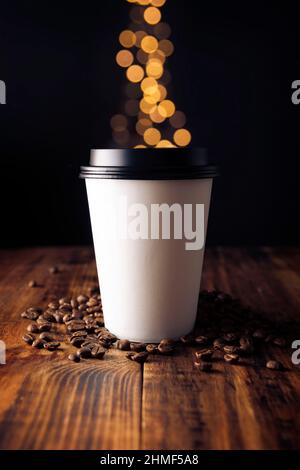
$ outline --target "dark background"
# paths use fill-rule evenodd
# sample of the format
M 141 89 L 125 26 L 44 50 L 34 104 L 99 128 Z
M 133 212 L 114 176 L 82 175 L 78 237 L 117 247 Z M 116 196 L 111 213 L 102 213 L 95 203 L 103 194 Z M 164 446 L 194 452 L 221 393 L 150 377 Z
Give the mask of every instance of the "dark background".
M 287 2 L 279 7 L 273 2 L 207 2 L 180 0 L 168 0 L 163 10 L 164 19 L 172 26 L 175 54 L 168 61 L 173 77 L 173 96 L 178 107 L 188 114 L 188 126 L 193 132 L 193 146 L 207 146 L 211 156 L 222 168 L 222 177 L 215 183 L 208 239 L 209 244 L 295 244 L 299 242 L 298 177 L 296 168 L 300 155 L 299 131 L 300 108 L 291 103 L 291 83 L 300 78 L 300 9 Z M 0 241 L 2 246 L 87 243 L 92 242 L 84 183 L 78 180 L 79 165 L 88 162 L 89 149 L 105 147 L 110 144 L 110 117 L 119 111 L 124 74 L 115 63 L 115 55 L 118 50 L 118 34 L 128 26 L 129 4 L 124 0 L 72 2 L 35 1 L 19 2 L 11 0 L 0 4 L 0 79 L 7 83 L 7 105 L 0 105 L 1 209 L 1 229 Z

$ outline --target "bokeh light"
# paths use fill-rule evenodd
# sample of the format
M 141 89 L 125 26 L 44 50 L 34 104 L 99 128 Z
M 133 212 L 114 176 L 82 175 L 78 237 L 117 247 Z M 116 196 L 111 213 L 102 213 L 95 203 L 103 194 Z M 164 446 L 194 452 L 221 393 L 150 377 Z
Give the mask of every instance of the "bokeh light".
M 178 129 L 174 134 L 174 141 L 178 146 L 183 147 L 187 146 L 191 143 L 192 137 L 190 132 L 186 129 Z
M 186 147 L 191 143 L 192 137 L 186 126 L 187 120 L 185 114 L 181 111 L 177 111 L 175 103 L 172 97 L 172 91 L 169 87 L 171 83 L 172 77 L 168 69 L 168 59 L 174 52 L 174 45 L 171 39 L 171 27 L 162 16 L 164 6 L 167 0 L 127 0 L 127 4 L 131 4 L 130 9 L 128 26 L 119 36 L 119 42 L 123 48 L 116 53 L 116 62 L 125 72 L 127 81 L 124 91 L 125 99 L 121 108 L 122 113 L 112 116 L 111 123 L 113 139 L 116 145 L 123 147 L 130 146 L 136 148 L 165 148 Z
M 126 68 L 133 64 L 134 58 L 133 54 L 130 51 L 126 50 L 122 50 L 117 53 L 116 60 L 119 66 Z

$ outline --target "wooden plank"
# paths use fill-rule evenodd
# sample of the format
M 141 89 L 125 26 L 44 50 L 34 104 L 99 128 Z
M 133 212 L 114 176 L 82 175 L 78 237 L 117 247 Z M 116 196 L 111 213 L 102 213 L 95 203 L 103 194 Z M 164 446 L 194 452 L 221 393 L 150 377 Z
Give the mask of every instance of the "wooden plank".
M 142 422 L 142 448 L 158 449 L 297 449 L 300 444 L 300 369 L 291 364 L 290 352 L 275 350 L 287 370 L 279 373 L 267 370 L 264 361 L 252 361 L 247 367 L 229 365 L 218 362 L 214 364 L 215 372 L 207 374 L 195 370 L 193 364 L 193 348 L 187 348 L 174 358 L 155 358 L 144 366 Z M 273 249 L 215 249 L 208 250 L 203 279 L 203 288 L 211 289 L 218 288 L 242 299 L 248 305 L 268 311 L 284 309 L 284 317 L 290 317 L 299 312 L 299 264 L 291 264 L 292 250 L 289 254 Z M 265 360 L 272 358 L 266 355 Z
M 2 279 L 0 284 L 1 314 L 0 338 L 5 341 L 7 348 L 7 364 L 1 366 L 0 385 L 1 392 L 0 411 L 0 449 L 137 449 L 140 444 L 140 411 L 142 380 L 141 366 L 129 362 L 122 353 L 115 350 L 110 351 L 104 361 L 91 360 L 75 364 L 67 360 L 68 347 L 64 346 L 62 350 L 53 353 L 35 350 L 22 342 L 21 337 L 26 327 L 26 322 L 19 319 L 20 312 L 30 305 L 44 305 L 51 292 L 58 296 L 65 295 L 78 294 L 94 284 L 96 280 L 96 271 L 92 250 L 84 248 L 46 249 L 21 250 L 8 256 L 1 253 Z M 31 289 L 26 286 L 29 279 L 36 279 L 43 287 Z M 56 275 L 49 275 L 48 268 L 52 265 L 59 265 L 62 271 Z

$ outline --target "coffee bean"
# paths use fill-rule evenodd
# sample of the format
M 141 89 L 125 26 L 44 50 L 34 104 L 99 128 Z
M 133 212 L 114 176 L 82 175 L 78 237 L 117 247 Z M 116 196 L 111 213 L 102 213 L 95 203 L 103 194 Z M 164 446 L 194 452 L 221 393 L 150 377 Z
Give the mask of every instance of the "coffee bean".
M 114 335 L 110 333 L 106 330 L 106 331 L 99 334 L 98 336 L 99 340 L 104 341 L 102 342 L 107 342 L 111 344 L 115 343 L 116 342 L 118 338 Z
M 78 356 L 75 354 L 70 354 L 68 357 L 69 360 L 77 363 L 80 362 L 80 356 Z
M 87 307 L 86 308 L 86 304 L 81 304 L 78 306 L 78 310 L 81 312 L 85 312 Z
M 196 362 L 198 361 L 194 362 L 195 367 L 199 370 L 203 371 L 204 372 L 211 372 L 212 370 L 212 364 L 208 362 Z
M 43 348 L 45 343 L 47 342 L 39 338 L 37 339 L 32 343 L 32 347 L 39 348 L 37 349 L 41 349 Z
M 227 333 L 223 335 L 223 339 L 225 342 L 230 344 L 233 343 L 238 340 L 238 335 L 235 333 Z
M 224 356 L 224 360 L 229 363 L 231 364 L 235 364 L 238 363 L 239 359 L 239 356 L 236 354 L 225 354 Z
M 35 336 L 31 334 L 25 334 L 22 338 L 24 342 L 26 342 L 28 344 L 32 345 L 35 340 Z
M 87 302 L 89 300 L 88 297 L 87 297 L 83 295 L 79 295 L 77 298 L 78 305 L 79 304 L 83 304 Z
M 155 344 L 148 344 L 146 347 L 146 351 L 150 354 L 156 354 L 158 351 L 158 346 Z
M 59 348 L 60 344 L 59 342 L 46 342 L 48 343 L 44 344 L 44 349 L 46 349 L 50 351 L 53 351 Z
M 24 318 L 31 320 L 37 320 L 39 316 L 42 313 L 42 309 L 33 307 L 31 307 L 27 309 L 20 315 Z
M 209 343 L 210 342 L 208 337 L 206 336 L 198 336 L 195 338 L 195 342 L 197 345 L 204 346 L 208 345 Z
M 283 366 L 281 362 L 273 360 L 266 362 L 266 366 L 268 369 L 277 370 L 282 370 L 283 368 Z
M 87 348 L 91 350 L 96 346 L 100 346 L 99 345 L 102 347 L 104 346 L 100 343 L 99 343 L 97 339 L 85 339 L 81 346 L 81 348 Z
M 54 336 L 47 332 L 44 332 L 39 335 L 39 338 L 46 341 L 47 342 L 53 342 L 54 340 Z
M 164 355 L 168 355 L 172 354 L 175 350 L 175 346 L 170 344 L 159 343 L 158 348 L 157 348 L 160 354 Z
M 88 289 L 88 293 L 89 297 L 92 297 L 94 295 L 97 297 L 99 294 L 100 293 L 99 288 L 98 286 L 93 286 Z
M 55 315 L 54 313 L 54 318 L 56 322 L 56 323 L 61 324 L 63 323 L 64 313 L 59 311 L 56 311 Z
M 130 343 L 130 350 L 136 352 L 140 352 L 145 351 L 146 347 L 146 345 L 142 343 Z
M 51 323 L 45 321 L 40 323 L 39 322 L 39 327 L 38 327 L 40 332 L 43 332 L 50 331 L 52 327 L 51 324 Z
M 106 349 L 99 345 L 95 345 L 91 351 L 91 353 L 92 357 L 98 359 L 102 359 L 104 356 L 106 352 Z
M 57 301 L 53 301 L 48 304 L 48 308 L 52 310 L 57 310 L 59 307 L 59 303 Z
M 87 307 L 93 307 L 97 306 L 99 302 L 98 301 L 98 300 L 92 297 L 86 302 Z
M 211 361 L 213 356 L 213 353 L 214 351 L 210 349 L 206 349 L 208 350 L 200 351 L 196 352 L 195 354 L 197 359 L 203 361 Z
M 29 280 L 28 287 L 33 288 L 37 287 L 38 285 L 36 281 L 35 280 L 31 280 L 30 282 Z
M 280 337 L 276 337 L 275 339 L 274 337 L 273 344 L 281 348 L 285 348 L 286 346 L 286 340 L 284 338 Z
M 56 274 L 60 271 L 59 270 L 57 266 L 51 266 L 49 269 L 49 273 L 52 274 Z
M 239 352 L 240 350 L 239 346 L 233 345 L 225 345 L 223 349 L 226 354 L 235 354 Z
M 125 356 L 129 359 L 133 361 L 141 364 L 145 363 L 148 357 L 148 353 L 146 352 L 139 352 L 135 353 L 129 353 Z
M 71 306 L 73 309 L 77 309 L 78 305 L 78 301 L 74 298 L 72 298 L 70 302 Z
M 165 338 L 160 341 L 161 346 L 162 345 L 170 346 L 174 346 L 176 345 L 176 341 L 173 339 L 169 338 Z
M 27 326 L 27 331 L 31 333 L 38 333 L 39 331 L 39 329 L 36 323 L 33 323 Z
M 68 313 L 64 315 L 63 318 L 63 322 L 66 323 L 70 322 L 71 321 L 73 317 L 72 318 L 72 314 Z
M 70 299 L 67 297 L 63 297 L 59 299 L 59 304 L 60 306 L 64 304 L 70 304 Z
M 50 322 L 55 322 L 55 320 L 54 311 L 50 309 L 49 309 L 45 311 L 42 316 L 45 321 Z
M 249 355 L 252 354 L 254 351 L 253 339 L 247 336 L 244 336 L 240 338 L 240 352 L 243 352 L 241 353 Z
M 125 351 L 129 351 L 130 349 L 130 342 L 127 340 L 118 340 L 116 344 L 117 348 L 117 349 Z
M 86 347 L 82 347 L 81 349 L 77 351 L 77 355 L 81 358 L 90 358 L 91 356 L 91 349 L 90 349 Z
M 70 339 L 70 342 L 74 347 L 79 348 L 82 346 L 85 341 L 85 337 L 77 337 Z
M 188 335 L 187 335 L 180 337 L 180 340 L 183 344 L 189 346 L 187 345 L 192 345 L 194 342 L 194 336 L 190 334 Z
M 72 334 L 70 339 L 72 339 L 78 337 L 87 337 L 87 332 L 85 331 L 77 331 L 73 333 Z
M 222 338 L 218 338 L 213 341 L 213 347 L 218 350 L 223 350 L 223 349 L 225 345 L 224 340 Z
M 67 324 L 67 327 L 68 331 L 73 332 L 83 330 L 85 330 L 85 326 L 86 326 L 84 321 L 78 320 L 73 320 Z

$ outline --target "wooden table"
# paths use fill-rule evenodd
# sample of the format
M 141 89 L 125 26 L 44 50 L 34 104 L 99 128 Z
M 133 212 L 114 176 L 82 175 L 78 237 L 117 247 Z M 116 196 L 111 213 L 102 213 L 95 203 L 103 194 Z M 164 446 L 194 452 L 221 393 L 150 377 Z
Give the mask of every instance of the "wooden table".
M 300 446 L 300 367 L 291 364 L 291 350 L 277 352 L 288 371 L 278 373 L 262 368 L 234 366 L 218 363 L 216 372 L 211 374 L 201 373 L 193 368 L 192 351 L 188 348 L 175 357 L 155 356 L 143 366 L 127 360 L 123 352 L 115 350 L 109 352 L 105 360 L 74 364 L 66 359 L 66 351 L 50 352 L 36 350 L 25 345 L 21 339 L 27 323 L 20 319 L 20 313 L 29 306 L 38 305 L 45 306 L 52 293 L 62 296 L 78 294 L 97 282 L 95 263 L 92 250 L 86 247 L 78 248 L 44 248 L 0 251 L 0 337 L 7 345 L 7 365 L 0 365 L 0 449 L 174 449 L 294 449 Z M 300 250 L 262 248 L 248 249 L 217 248 L 207 250 L 202 287 L 208 289 L 218 288 L 243 299 L 245 303 L 268 311 L 281 310 L 287 315 L 299 319 L 300 295 Z M 52 265 L 60 265 L 62 273 L 50 275 L 47 269 Z M 42 287 L 30 288 L 26 285 L 31 278 L 37 280 Z

